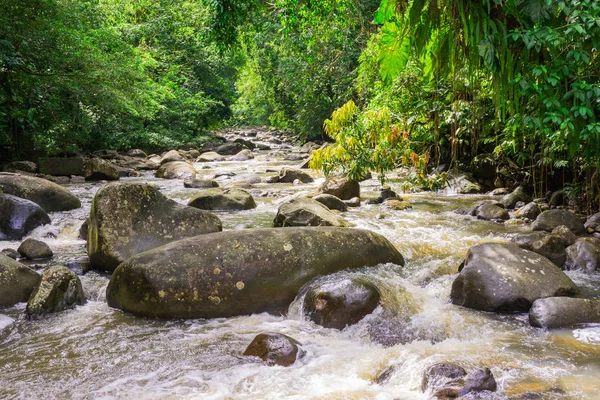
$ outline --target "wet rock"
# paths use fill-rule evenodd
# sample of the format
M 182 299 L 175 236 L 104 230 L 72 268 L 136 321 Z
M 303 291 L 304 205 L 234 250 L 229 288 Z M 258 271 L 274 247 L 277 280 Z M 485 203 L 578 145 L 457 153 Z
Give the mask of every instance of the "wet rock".
M 187 177 L 184 181 L 184 187 L 189 188 L 206 188 L 219 187 L 219 183 L 211 179 L 188 178 Z
M 310 183 L 315 180 L 307 173 L 296 169 L 288 168 L 282 168 L 279 174 L 278 182 L 283 183 L 292 183 L 297 179 L 304 183 Z
M 564 246 L 567 247 L 573 244 L 574 244 L 577 239 L 577 236 L 567 227 L 563 225 L 559 226 L 558 226 L 552 230 L 552 234 L 558 235 L 563 241 Z
M 197 158 L 196 162 L 216 162 L 225 161 L 225 157 L 215 152 L 206 152 L 202 154 Z
M 347 211 L 348 207 L 343 201 L 335 196 L 326 194 L 320 194 L 312 198 L 312 199 L 324 205 L 331 210 L 338 210 L 342 212 Z
M 335 196 L 343 200 L 349 200 L 355 197 L 360 197 L 360 186 L 358 182 L 351 179 L 347 177 L 338 177 L 330 176 L 317 188 L 316 192 L 319 194 L 330 194 Z
M 532 326 L 544 328 L 556 328 L 567 327 L 579 324 L 592 323 L 600 323 L 600 300 L 596 299 L 592 300 L 588 299 L 560 297 L 551 297 L 536 300 L 533 304 L 529 312 L 529 321 Z
M 242 161 L 246 161 L 252 159 L 254 159 L 254 155 L 251 150 L 247 149 L 243 149 L 245 150 L 242 150 L 231 158 L 231 161 L 238 161 L 238 162 Z
M 203 190 L 193 197 L 188 203 L 189 206 L 205 210 L 246 210 L 256 208 L 256 204 L 251 194 L 245 190 L 232 188 L 233 189 L 225 188 L 213 188 L 211 189 Z
M 295 363 L 295 361 L 304 355 L 304 351 L 300 349 L 301 344 L 291 337 L 277 333 L 269 332 L 257 335 L 243 353 L 244 356 L 252 356 L 259 357 L 269 365 L 289 366 Z
M 411 209 L 412 207 L 411 203 L 407 201 L 404 201 L 392 199 L 387 199 L 382 203 L 382 207 L 386 209 L 393 210 L 404 210 Z
M 467 375 L 466 371 L 458 365 L 451 363 L 439 363 L 431 366 L 425 371 L 420 389 L 424 392 L 430 389 L 438 388 L 440 387 L 449 380 L 459 379 Z
M 29 161 L 14 161 L 10 163 L 8 167 L 10 171 L 21 171 L 29 173 L 34 173 L 36 172 L 38 168 L 36 163 Z
M 469 178 L 465 176 L 460 176 L 453 179 L 450 184 L 451 187 L 455 188 L 456 192 L 460 194 L 475 194 L 484 192 L 484 188 L 479 184 L 473 181 Z
M 15 250 L 10 248 L 6 248 L 1 251 L 2 254 L 15 260 L 17 260 L 19 257 L 20 259 L 20 254 Z
M 500 188 L 497 188 L 488 193 L 490 196 L 494 196 L 505 195 L 509 193 L 507 188 L 502 187 L 498 187 Z
M 147 157 L 146 153 L 143 150 L 139 149 L 130 149 L 127 153 L 128 156 L 132 157 L 136 157 L 143 158 Z
M 67 268 L 63 266 L 54 266 L 45 270 L 42 274 L 40 283 L 29 299 L 26 309 L 26 315 L 30 318 L 36 318 L 44 314 L 59 312 L 68 309 L 73 308 L 77 305 L 83 305 L 86 301 L 82 286 L 78 276 Z
M 33 260 L 50 258 L 53 256 L 53 252 L 47 244 L 41 241 L 29 238 L 22 242 L 17 250 L 22 256 L 30 260 Z
M 257 183 L 261 183 L 262 181 L 261 177 L 258 176 L 254 174 L 245 174 L 241 175 L 237 175 L 232 179 L 236 182 L 241 182 L 253 184 Z
M 533 201 L 520 208 L 516 211 L 515 216 L 518 218 L 526 218 L 534 221 L 541 212 L 540 206 L 535 202 L 534 203 Z
M 509 220 L 509 214 L 507 210 L 499 203 L 491 201 L 485 201 L 480 204 L 470 213 L 480 219 L 487 220 Z
M 265 181 L 267 183 L 278 183 L 279 181 L 279 176 L 269 176 L 271 177 L 267 177 Z
M 64 188 L 54 183 L 44 179 L 13 174 L 0 174 L 0 191 L 6 194 L 10 194 L 19 197 L 32 201 L 42 207 L 46 212 L 65 211 L 81 207 L 80 200 Z
M 486 391 L 493 392 L 497 390 L 497 384 L 493 375 L 489 368 L 482 368 L 472 372 L 463 379 L 456 379 L 447 383 L 433 394 L 433 397 L 442 400 L 446 400 L 458 398 L 473 393 L 484 392 Z
M 526 204 L 531 202 L 532 198 L 527 194 L 522 186 L 519 186 L 512 192 L 504 196 L 500 201 L 506 209 L 511 209 L 515 208 L 516 204 L 521 201 Z
M 186 160 L 185 158 L 179 151 L 175 150 L 171 150 L 164 154 L 161 158 L 161 159 L 159 163 L 161 166 L 167 163 L 179 161 L 180 162 L 185 162 Z
M 588 218 L 585 223 L 584 226 L 588 232 L 592 233 L 595 232 L 600 232 L 600 213 L 596 213 Z
M 197 172 L 194 167 L 186 162 L 178 161 L 169 162 L 160 166 L 155 175 L 157 178 L 172 179 L 180 179 L 195 178 Z
M 233 143 L 238 143 L 246 147 L 251 150 L 256 148 L 257 146 L 252 142 L 251 141 L 239 138 L 233 141 Z
M 326 275 L 342 270 L 374 265 L 389 262 L 404 266 L 402 255 L 382 236 L 366 230 L 326 227 L 313 228 L 259 229 L 229 231 L 184 239 L 137 255 L 122 263 L 113 273 L 107 291 L 108 305 L 137 315 L 156 318 L 214 318 L 265 312 L 284 312 L 303 285 L 318 275 Z
M 248 148 L 247 146 L 243 144 L 238 142 L 239 143 L 226 143 L 220 146 L 216 149 L 216 153 L 220 154 L 221 155 L 235 155 L 242 151 L 243 150 Z
M 498 312 L 528 311 L 532 303 L 539 298 L 557 296 L 570 296 L 577 293 L 577 288 L 570 278 L 548 259 L 536 253 L 522 249 L 513 245 L 494 243 L 487 243 L 471 247 L 468 252 L 464 267 L 453 283 L 451 293 L 451 300 L 453 304 L 475 309 Z
M 560 236 L 551 234 L 545 236 L 541 239 L 533 242 L 531 250 L 547 258 L 559 267 L 562 267 L 565 263 L 567 256 L 563 240 Z
M 583 235 L 586 231 L 584 224 L 581 219 L 572 213 L 566 210 L 548 210 L 541 213 L 532 224 L 532 229 L 535 231 L 545 231 L 550 232 L 557 227 L 563 225 L 570 229 L 575 235 Z
M 511 239 L 510 243 L 515 245 L 526 250 L 533 251 L 533 244 L 537 241 L 541 240 L 549 234 L 545 232 L 536 231 L 538 232 L 532 232 L 517 234 Z
M 343 329 L 347 326 L 352 325 L 357 323 L 367 315 L 373 312 L 378 305 L 380 298 L 380 294 L 377 288 L 371 284 L 356 280 L 346 279 L 338 282 L 329 282 L 319 285 L 313 287 L 308 290 L 304 299 L 303 310 L 311 321 L 326 328 Z
M 121 175 L 120 168 L 108 161 L 104 160 L 100 158 L 92 158 L 86 161 L 82 174 L 86 181 L 105 180 L 119 180 Z
M 361 203 L 361 201 L 359 197 L 354 197 L 349 200 L 343 200 L 345 204 L 349 207 L 360 207 Z
M 348 225 L 344 220 L 330 212 L 327 207 L 315 200 L 306 198 L 295 198 L 281 205 L 273 222 L 274 227 L 314 226 L 329 226 L 344 227 Z
M 31 201 L 7 194 L 0 194 L 0 240 L 20 240 L 28 233 L 39 226 L 51 223 L 50 217 L 47 214 L 39 205 Z
M 221 222 L 218 217 L 208 212 L 180 204 L 165 197 L 154 185 L 115 182 L 105 185 L 97 192 L 92 204 L 89 221 L 88 252 L 93 269 L 112 271 L 125 259 L 149 249 L 183 238 L 222 230 Z
M 86 240 L 87 242 L 88 237 L 88 233 L 89 221 L 87 218 L 82 224 L 80 227 L 79 231 L 79 235 L 78 238 L 82 240 Z
M 394 200 L 402 200 L 401 196 L 394 192 L 390 187 L 386 185 L 382 189 L 378 198 L 377 197 L 377 202 L 381 203 L 389 199 Z
M 115 150 L 98 150 L 93 153 L 93 155 L 104 159 L 114 159 L 119 156 L 119 153 Z
M 48 157 L 39 159 L 39 172 L 46 175 L 61 176 L 81 175 L 84 168 L 85 161 L 83 157 Z
M 0 254 L 0 307 L 12 306 L 17 303 L 27 301 L 33 291 L 39 284 L 41 279 L 40 275 L 30 268 L 22 264 L 3 254 Z
M 567 256 L 566 265 L 567 269 L 580 269 L 587 272 L 595 272 L 600 266 L 600 239 L 589 237 L 577 239 L 573 245 L 567 247 L 566 252 Z
M 287 154 L 289 155 L 285 156 L 284 160 L 289 161 L 302 161 L 306 159 L 306 155 L 304 154 Z

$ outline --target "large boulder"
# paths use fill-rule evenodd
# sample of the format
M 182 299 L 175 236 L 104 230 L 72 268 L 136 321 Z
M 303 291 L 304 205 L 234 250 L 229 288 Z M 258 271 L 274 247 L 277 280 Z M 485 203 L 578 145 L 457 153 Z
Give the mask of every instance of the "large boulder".
M 328 194 L 333 195 L 343 200 L 349 200 L 355 197 L 360 197 L 360 186 L 358 182 L 346 177 L 341 177 L 329 176 L 316 190 L 318 194 Z
M 84 168 L 85 161 L 83 157 L 48 157 L 39 159 L 39 172 L 46 175 L 61 176 L 81 175 Z
M 28 300 L 32 292 L 39 284 L 41 280 L 41 276 L 32 269 L 22 264 L 3 254 L 0 254 L 0 307 L 10 306 L 20 302 L 24 302 Z
M 112 163 L 101 158 L 96 158 L 91 158 L 85 162 L 85 166 L 83 170 L 82 175 L 87 181 L 104 180 L 116 180 L 120 179 L 120 172 L 118 166 Z
M 294 339 L 286 335 L 270 332 L 262 333 L 256 336 L 243 353 L 244 356 L 250 356 L 259 357 L 269 365 L 288 366 L 294 364 L 296 360 L 300 358 L 304 355 L 304 351 L 300 348 L 301 344 Z
M 138 253 L 187 237 L 220 231 L 222 227 L 221 220 L 211 213 L 177 203 L 161 194 L 156 186 L 144 184 L 115 182 L 105 185 L 97 192 L 92 204 L 89 220 L 88 233 L 88 253 L 92 268 L 111 272 L 124 260 Z
M 380 294 L 377 288 L 370 283 L 349 279 L 339 281 L 327 282 L 311 287 L 307 292 L 304 299 L 303 310 L 310 320 L 326 328 L 343 329 L 347 326 L 355 324 L 369 314 L 372 313 L 379 304 Z
M 578 217 L 572 213 L 566 210 L 552 209 L 554 210 L 548 210 L 541 213 L 532 224 L 532 229 L 535 231 L 545 231 L 550 232 L 555 228 L 562 225 L 567 226 L 575 235 L 583 235 L 586 231 L 583 221 Z
M 562 267 L 565 263 L 567 256 L 563 239 L 557 235 L 551 234 L 546 236 L 540 240 L 534 242 L 532 246 L 532 251 L 543 256 L 547 258 L 559 267 Z
M 296 198 L 283 203 L 279 208 L 276 216 L 273 222 L 274 227 L 314 226 L 329 226 L 344 227 L 348 225 L 344 220 L 331 212 L 326 206 L 315 200 L 307 198 Z
M 182 179 L 195 178 L 197 173 L 197 172 L 193 166 L 186 162 L 180 161 L 174 161 L 163 164 L 159 168 L 154 175 L 158 178 L 171 179 Z
M 179 161 L 181 161 L 185 162 L 186 160 L 184 156 L 180 154 L 181 153 L 176 150 L 170 150 L 161 158 L 160 163 L 161 166 L 167 163 Z
M 4 194 L 0 194 L 0 240 L 19 240 L 29 232 L 39 226 L 51 223 L 50 217 L 47 214 L 39 205 L 29 200 L 23 199 L 12 195 Z
M 474 246 L 469 249 L 464 266 L 453 283 L 451 293 L 451 302 L 461 306 L 487 311 L 502 312 L 523 312 L 528 311 L 532 303 L 539 298 L 558 296 L 570 296 L 577 293 L 577 288 L 570 278 L 547 258 L 533 252 L 525 250 L 513 245 L 494 243 L 487 243 Z
M 533 304 L 529 312 L 529 321 L 532 326 L 546 328 L 557 328 L 570 326 L 587 323 L 600 323 L 600 300 L 596 299 L 569 298 L 565 297 L 551 297 L 536 300 Z
M 569 269 L 580 269 L 589 272 L 595 272 L 600 266 L 600 239 L 592 237 L 578 238 L 573 245 L 567 247 L 566 252 L 567 257 L 566 262 L 566 267 Z
M 532 200 L 531 196 L 526 193 L 523 187 L 519 186 L 512 192 L 504 196 L 500 201 L 506 209 L 511 209 L 515 208 L 516 204 L 520 202 L 526 203 L 530 203 Z
M 472 215 L 480 219 L 487 220 L 509 220 L 509 214 L 507 210 L 500 204 L 496 202 L 492 201 L 485 201 L 480 204 L 472 211 Z
M 403 256 L 383 237 L 370 231 L 344 228 L 321 227 L 315 228 L 261 229 L 239 230 L 203 235 L 181 240 L 137 255 L 122 263 L 113 273 L 107 291 L 107 300 L 109 305 L 139 316 L 158 318 L 206 318 L 227 317 L 264 312 L 284 312 L 293 300 L 302 286 L 318 275 L 325 275 L 342 270 L 387 263 L 404 264 Z
M 86 300 L 81 283 L 77 275 L 64 266 L 54 266 L 45 270 L 42 274 L 40 284 L 30 297 L 26 309 L 26 315 L 30 318 L 35 318 L 44 314 L 62 311 L 76 306 L 85 304 Z
M 342 200 L 335 196 L 327 194 L 320 194 L 313 197 L 312 199 L 324 205 L 331 210 L 337 210 L 343 212 L 347 211 L 348 207 Z
M 35 239 L 29 238 L 22 242 L 17 250 L 21 256 L 31 260 L 34 260 L 50 258 L 53 256 L 53 252 L 49 246 L 44 242 Z
M 307 173 L 297 169 L 289 168 L 282 168 L 279 174 L 278 178 L 278 182 L 283 183 L 292 183 L 297 180 L 303 183 L 310 183 L 315 180 Z
M 540 206 L 535 202 L 534 203 L 533 201 L 520 208 L 515 212 L 515 216 L 518 218 L 526 218 L 531 220 L 535 220 L 541 212 Z
M 56 184 L 45 179 L 12 174 L 4 174 L 0 173 L 0 191 L 6 194 L 11 194 L 32 201 L 42 207 L 46 212 L 63 211 L 69 210 L 81 207 L 81 203 L 79 199 L 72 194 L 66 189 Z
M 537 232 L 530 232 L 517 234 L 513 236 L 510 242 L 515 245 L 526 250 L 533 251 L 533 244 L 537 241 L 544 239 L 549 234 L 545 232 L 535 231 Z
M 256 208 L 256 204 L 251 194 L 245 190 L 232 188 L 232 189 L 224 188 L 211 188 L 200 192 L 189 201 L 188 205 L 199 209 L 208 210 L 246 210 Z

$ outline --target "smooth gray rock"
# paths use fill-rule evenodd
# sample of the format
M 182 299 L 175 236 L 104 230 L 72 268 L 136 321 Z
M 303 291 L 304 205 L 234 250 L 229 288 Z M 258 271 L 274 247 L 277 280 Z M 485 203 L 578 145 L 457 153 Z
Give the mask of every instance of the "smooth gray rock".
M 522 249 L 514 245 L 494 243 L 485 243 L 470 248 L 463 268 L 453 283 L 451 293 L 451 300 L 453 304 L 485 311 L 503 312 L 528 311 L 532 303 L 539 298 L 558 296 L 569 296 L 574 295 L 579 291 L 569 277 L 548 259 L 536 253 Z
M 520 208 L 515 212 L 515 216 L 518 218 L 526 218 L 534 221 L 541 212 L 540 206 L 535 202 L 534 203 L 533 201 Z
M 518 202 L 530 203 L 532 200 L 531 196 L 526 193 L 523 187 L 519 186 L 512 192 L 504 196 L 500 201 L 506 209 L 514 209 Z
M 343 219 L 332 213 L 327 207 L 315 200 L 306 198 L 296 198 L 282 204 L 279 208 L 276 216 L 273 222 L 273 227 L 320 226 L 331 226 L 344 227 L 348 225 Z
M 27 301 L 33 291 L 39 284 L 41 280 L 41 276 L 32 269 L 22 264 L 3 254 L 0 254 L 0 307 L 12 306 L 17 303 Z
M 473 215 L 480 219 L 487 220 L 509 220 L 509 214 L 507 210 L 495 203 L 490 201 L 484 201 L 473 210 Z
M 206 153 L 202 153 L 197 159 L 196 162 L 216 162 L 225 161 L 226 158 L 222 155 L 215 152 L 204 152 Z
M 562 268 L 565 263 L 567 256 L 563 240 L 560 236 L 556 235 L 550 234 L 537 241 L 534 242 L 532 246 L 532 251 L 543 256 L 547 258 L 560 268 Z
M 301 343 L 286 335 L 272 332 L 268 332 L 257 335 L 243 353 L 244 356 L 252 356 L 260 358 L 270 366 L 277 365 L 286 367 L 294 364 L 296 360 L 302 357 L 306 353 L 300 348 Z
M 211 189 L 203 190 L 193 197 L 188 203 L 189 206 L 205 210 L 246 210 L 256 208 L 256 204 L 251 194 L 245 190 L 233 188 L 213 188 Z
M 164 164 L 159 167 L 155 174 L 156 178 L 171 179 L 182 179 L 195 178 L 197 173 L 194 167 L 186 162 L 180 161 L 173 161 Z
M 46 212 L 65 211 L 81 207 L 80 200 L 64 188 L 50 181 L 44 179 L 13 174 L 6 174 L 0 173 L 0 191 L 6 194 L 10 194 L 19 197 L 32 201 L 42 207 Z
M 26 309 L 26 315 L 30 318 L 36 318 L 45 314 L 59 312 L 68 309 L 73 308 L 77 305 L 81 305 L 85 304 L 86 300 L 79 277 L 67 268 L 63 266 L 52 266 L 43 272 L 41 278 L 41 282 L 29 299 Z
M 33 260 L 50 258 L 53 256 L 53 252 L 49 246 L 45 243 L 41 241 L 29 238 L 22 242 L 17 250 L 22 256 L 28 259 Z
M 459 379 L 467 375 L 465 369 L 454 363 L 439 363 L 428 367 L 424 374 L 421 386 L 421 390 L 424 392 L 430 389 L 440 387 L 449 380 Z
M 563 225 L 559 226 L 558 226 L 552 230 L 552 234 L 557 235 L 563 240 L 563 243 L 565 247 L 567 247 L 573 244 L 574 244 L 577 239 L 577 236 L 567 227 Z
M 326 194 L 319 194 L 319 195 L 312 197 L 312 199 L 324 205 L 331 210 L 334 209 L 343 212 L 347 211 L 348 207 L 343 201 L 335 196 Z
M 251 150 L 247 149 L 244 149 L 235 155 L 231 157 L 231 161 L 246 161 L 252 159 L 254 159 L 254 155 Z
M 208 188 L 219 187 L 219 183 L 211 179 L 188 178 L 187 177 L 184 181 L 184 187 L 189 188 Z
M 185 162 L 186 160 L 185 158 L 179 151 L 175 150 L 171 150 L 164 154 L 159 163 L 161 166 L 167 163 L 179 161 L 180 162 Z
M 586 231 L 583 221 L 578 217 L 572 213 L 566 210 L 559 210 L 555 209 L 553 210 L 548 210 L 541 213 L 532 224 L 532 229 L 535 231 L 545 231 L 550 232 L 557 227 L 563 225 L 570 229 L 575 235 L 583 235 Z
M 316 190 L 317 194 L 328 194 L 333 195 L 343 200 L 350 200 L 355 197 L 360 198 L 360 186 L 358 182 L 346 177 L 340 177 L 330 176 Z
M 119 167 L 110 162 L 100 158 L 92 158 L 86 161 L 82 174 L 86 181 L 105 180 L 119 180 L 121 175 Z
M 303 171 L 295 169 L 289 168 L 282 168 L 279 174 L 278 182 L 283 183 L 293 183 L 296 179 L 303 183 L 309 183 L 314 182 L 314 179 L 307 173 Z
M 600 239 L 589 237 L 577 239 L 573 245 L 567 247 L 566 252 L 567 256 L 566 265 L 567 269 L 580 269 L 589 272 L 595 272 L 600 266 Z
M 600 300 L 596 299 L 592 300 L 588 299 L 560 297 L 551 297 L 536 300 L 533 304 L 529 312 L 529 321 L 532 326 L 551 329 L 556 328 L 567 327 L 579 324 L 592 323 L 600 323 Z
M 50 217 L 39 205 L 31 201 L 7 194 L 0 194 L 0 240 L 20 240 L 28 233 L 39 226 L 51 223 Z

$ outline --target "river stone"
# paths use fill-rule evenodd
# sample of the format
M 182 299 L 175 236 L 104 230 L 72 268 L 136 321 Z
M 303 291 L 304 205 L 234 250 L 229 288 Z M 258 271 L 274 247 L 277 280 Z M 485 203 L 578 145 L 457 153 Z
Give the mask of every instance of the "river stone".
M 325 206 L 331 210 L 337 210 L 343 212 L 347 211 L 348 207 L 342 200 L 335 196 L 327 194 L 320 194 L 311 198 L 316 201 L 317 201 Z
M 488 201 L 484 201 L 473 210 L 472 215 L 473 215 L 480 219 L 487 220 L 509 220 L 509 215 L 508 211 L 501 206 L 494 202 Z
M 12 306 L 17 303 L 27 301 L 33 291 L 40 284 L 41 276 L 32 269 L 22 264 L 3 254 L 0 254 L 0 307 Z
M 533 251 L 533 244 L 537 241 L 541 240 L 549 234 L 545 232 L 535 231 L 537 232 L 532 232 L 517 234 L 510 240 L 510 243 L 515 245 L 526 250 Z
M 584 226 L 588 231 L 595 232 L 600 232 L 600 213 L 596 213 L 588 218 L 585 223 Z
M 159 168 L 154 175 L 158 178 L 171 179 L 180 179 L 195 178 L 197 172 L 194 167 L 186 162 L 180 161 L 174 161 L 163 164 Z
M 295 363 L 297 359 L 301 358 L 304 354 L 300 347 L 301 343 L 286 335 L 270 332 L 258 334 L 242 354 L 245 356 L 252 356 L 259 357 L 269 365 L 289 366 Z
M 547 258 L 559 267 L 563 267 L 565 263 L 567 256 L 563 239 L 557 235 L 551 234 L 545 236 L 541 239 L 533 242 L 531 250 Z
M 64 188 L 54 183 L 44 179 L 13 174 L 4 174 L 0 173 L 0 191 L 6 194 L 11 194 L 32 201 L 42 207 L 46 212 L 65 211 L 81 207 L 80 200 Z
M 15 260 L 17 260 L 19 257 L 20 259 L 20 254 L 15 250 L 10 248 L 6 248 L 2 250 L 1 253 Z
M 45 314 L 57 312 L 72 308 L 76 306 L 85 304 L 86 300 L 79 277 L 67 268 L 63 266 L 52 266 L 42 273 L 40 284 L 30 297 L 26 309 L 26 315 L 30 318 L 35 318 Z
M 381 207 L 385 209 L 394 210 L 403 210 L 412 209 L 412 206 L 410 202 L 401 200 L 393 199 L 388 199 L 383 202 Z
M 303 310 L 311 321 L 326 328 L 330 328 L 342 330 L 347 326 L 352 325 L 357 323 L 367 315 L 373 312 L 379 304 L 380 294 L 377 288 L 371 284 L 349 279 L 335 282 L 327 282 L 313 287 L 308 290 L 304 299 Z
M 579 324 L 596 323 L 600 323 L 600 300 L 596 299 L 591 300 L 589 299 L 558 297 L 552 297 L 535 300 L 529 312 L 529 321 L 532 326 L 544 328 L 556 328 L 567 327 Z
M 147 157 L 147 155 L 143 150 L 139 149 L 130 149 L 127 153 L 128 156 L 132 157 L 136 157 L 143 158 Z
M 50 217 L 47 214 L 39 205 L 31 201 L 7 194 L 0 194 L 0 240 L 19 240 L 28 233 L 39 226 L 51 223 Z
M 185 158 L 179 151 L 175 150 L 171 150 L 164 154 L 159 163 L 161 166 L 167 163 L 176 161 L 185 162 L 186 160 Z
M 532 201 L 520 208 L 516 211 L 515 216 L 518 218 L 526 218 L 534 221 L 541 212 L 540 207 L 537 203 Z
M 541 255 L 509 244 L 485 243 L 470 248 L 463 268 L 453 283 L 451 293 L 451 300 L 453 304 L 484 311 L 505 312 L 527 312 L 534 301 L 539 298 L 557 296 L 569 296 L 577 293 L 577 287 L 568 276 L 549 260 Z
M 586 231 L 584 224 L 579 217 L 566 210 L 560 210 L 555 209 L 551 210 L 548 210 L 541 213 L 532 224 L 532 229 L 535 231 L 545 231 L 550 232 L 555 228 L 562 225 L 567 226 L 575 235 L 583 235 Z
M 10 163 L 8 167 L 10 171 L 21 171 L 29 173 L 34 173 L 38 170 L 37 164 L 31 161 L 14 161 Z
M 580 269 L 589 272 L 596 271 L 600 266 L 600 239 L 592 237 L 578 238 L 575 243 L 566 249 L 567 256 L 566 265 L 567 269 Z
M 345 204 L 349 207 L 360 207 L 361 203 L 361 201 L 359 197 L 354 197 L 349 200 L 343 200 Z
M 315 200 L 307 198 L 296 198 L 283 203 L 279 208 L 276 216 L 273 222 L 273 227 L 316 226 L 327 226 L 344 227 L 348 224 L 341 218 L 332 213 L 326 206 Z
M 210 179 L 188 178 L 187 177 L 184 181 L 184 187 L 189 188 L 206 188 L 219 187 L 219 183 L 215 181 Z
M 310 183 L 315 180 L 307 173 L 300 170 L 295 169 L 291 168 L 282 168 L 279 174 L 278 178 L 278 182 L 283 183 L 293 183 L 297 179 L 303 183 Z
M 475 393 L 488 391 L 493 392 L 497 390 L 497 384 L 493 375 L 489 368 L 483 368 L 473 371 L 464 378 L 459 378 L 446 383 L 442 388 L 436 391 L 432 396 L 441 400 L 448 400 L 457 398 L 468 395 L 470 393 Z
M 312 151 L 319 149 L 321 146 L 318 144 L 311 141 L 309 141 L 302 146 L 299 151 L 302 153 L 312 153 Z
M 257 146 L 252 142 L 251 141 L 239 138 L 236 139 L 232 142 L 235 143 L 239 143 L 245 146 L 249 149 L 255 149 Z
M 515 208 L 516 204 L 519 202 L 530 203 L 533 199 L 527 194 L 522 186 L 519 186 L 512 192 L 504 196 L 500 201 L 506 209 L 511 209 Z
M 243 149 L 245 150 L 242 150 L 231 158 L 230 160 L 233 161 L 238 161 L 238 162 L 242 161 L 246 161 L 252 159 L 254 159 L 254 155 L 251 150 L 247 149 Z
M 346 177 L 338 177 L 330 176 L 317 188 L 316 192 L 320 194 L 323 193 L 333 195 L 343 200 L 350 200 L 355 197 L 360 197 L 360 186 L 358 182 Z
M 215 162 L 224 161 L 225 157 L 215 152 L 206 152 L 202 154 L 197 158 L 196 162 Z
M 342 270 L 371 266 L 387 262 L 404 265 L 402 255 L 382 236 L 366 230 L 326 227 L 313 228 L 261 229 L 237 230 L 198 236 L 181 240 L 137 255 L 122 263 L 113 273 L 107 291 L 108 305 L 139 316 L 158 318 L 208 318 L 227 317 L 264 312 L 284 312 L 293 300 L 302 286 L 318 275 L 325 275 Z
M 451 363 L 438 363 L 440 364 L 435 364 L 429 367 L 425 372 L 422 380 L 421 389 L 424 392 L 430 389 L 438 388 L 448 381 L 464 377 L 467 373 L 464 369 L 458 365 Z
M 559 226 L 558 226 L 552 230 L 552 234 L 557 235 L 563 240 L 563 243 L 565 247 L 567 247 L 573 244 L 574 244 L 577 239 L 577 236 L 567 227 L 563 225 Z
M 45 243 L 36 239 L 28 238 L 20 244 L 17 250 L 22 256 L 30 260 L 44 259 L 53 257 L 53 253 L 49 246 Z
M 188 205 L 199 209 L 208 210 L 246 210 L 256 208 L 256 204 L 251 194 L 245 190 L 233 188 L 211 188 L 200 192 L 191 199 L 188 203 Z
M 238 142 L 239 143 L 226 143 L 220 146 L 216 149 L 216 153 L 220 155 L 235 155 L 239 153 L 241 151 L 248 148 L 248 147 L 243 144 Z
M 222 225 L 218 217 L 208 212 L 180 204 L 167 198 L 153 185 L 137 183 L 125 183 L 115 182 L 103 186 L 96 194 L 92 203 L 89 220 L 87 249 L 92 268 L 100 270 L 112 271 L 124 260 L 136 254 L 186 237 L 221 231 Z
M 115 165 L 110 162 L 100 158 L 92 158 L 86 161 L 82 174 L 86 181 L 105 180 L 116 180 L 120 179 L 121 174 L 119 168 Z

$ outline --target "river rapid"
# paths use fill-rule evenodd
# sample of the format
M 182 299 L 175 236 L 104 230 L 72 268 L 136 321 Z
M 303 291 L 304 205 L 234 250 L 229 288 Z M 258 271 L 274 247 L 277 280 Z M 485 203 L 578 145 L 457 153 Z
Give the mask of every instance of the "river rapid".
M 303 318 L 300 298 L 290 305 L 287 316 L 262 314 L 223 319 L 160 321 L 138 318 L 107 306 L 105 293 L 109 276 L 91 271 L 80 277 L 89 302 L 74 309 L 29 322 L 24 316 L 25 303 L 0 310 L 0 399 L 403 399 L 428 399 L 431 395 L 420 390 L 424 369 L 435 363 L 454 362 L 469 370 L 489 366 L 498 382 L 498 391 L 487 399 L 506 399 L 528 392 L 543 392 L 542 399 L 599 399 L 600 387 L 600 326 L 588 325 L 574 329 L 548 331 L 530 327 L 526 314 L 493 314 L 462 308 L 449 303 L 450 290 L 458 267 L 470 246 L 487 241 L 507 242 L 516 233 L 531 230 L 527 225 L 510 222 L 503 224 L 480 220 L 453 211 L 471 208 L 489 195 L 456 195 L 451 188 L 443 192 L 406 194 L 402 196 L 413 204 L 412 210 L 392 211 L 373 204 L 350 209 L 341 215 L 356 226 L 382 234 L 396 246 L 406 259 L 406 266 L 384 265 L 343 272 L 317 279 L 328 280 L 359 276 L 377 285 L 381 292 L 381 306 L 359 323 L 341 331 L 323 328 Z M 215 212 L 222 219 L 224 230 L 270 227 L 280 202 L 288 196 L 313 189 L 324 180 L 313 172 L 315 183 L 299 185 L 263 182 L 267 176 L 276 175 L 282 166 L 298 166 L 298 161 L 284 161 L 286 155 L 299 151 L 298 147 L 270 144 L 272 151 L 256 151 L 254 159 L 242 162 L 195 163 L 199 176 L 216 176 L 221 186 L 257 175 L 263 180 L 250 189 L 258 206 L 253 210 L 237 212 Z M 67 265 L 76 270 L 87 262 L 85 242 L 78 239 L 79 227 L 88 216 L 92 198 L 103 182 L 66 185 L 82 202 L 83 208 L 66 212 L 51 213 L 52 225 L 37 228 L 30 236 L 47 242 L 56 254 L 49 265 Z M 283 333 L 301 342 L 307 355 L 289 367 L 270 366 L 241 355 L 255 335 L 267 331 Z M 166 196 L 185 204 L 199 189 L 185 189 L 181 180 L 156 179 L 151 171 L 122 181 L 154 183 Z M 600 276 L 571 271 L 567 273 L 588 297 L 600 297 Z M 361 182 L 361 197 L 374 199 L 380 193 L 377 179 Z M 402 179 L 398 177 L 389 183 L 396 192 L 401 193 Z M 0 248 L 17 248 L 20 242 L 0 242 Z M 388 367 L 393 367 L 386 381 L 376 379 Z

